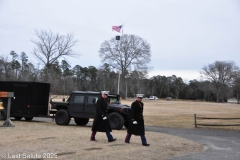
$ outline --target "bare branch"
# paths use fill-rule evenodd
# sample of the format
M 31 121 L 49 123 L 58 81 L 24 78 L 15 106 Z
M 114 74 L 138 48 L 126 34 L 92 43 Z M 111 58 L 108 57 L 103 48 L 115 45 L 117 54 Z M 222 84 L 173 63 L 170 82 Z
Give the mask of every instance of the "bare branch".
M 36 37 L 37 35 L 37 40 L 32 40 L 32 41 L 36 46 L 36 48 L 34 48 L 33 53 L 40 61 L 44 63 L 47 68 L 48 68 L 61 57 L 64 58 L 64 56 L 73 56 L 78 55 L 73 52 L 72 47 L 76 46 L 76 45 L 78 42 L 78 40 L 75 40 L 73 34 L 68 34 L 65 36 L 58 33 L 52 33 L 52 31 L 45 31 L 41 30 L 43 31 L 35 31 Z

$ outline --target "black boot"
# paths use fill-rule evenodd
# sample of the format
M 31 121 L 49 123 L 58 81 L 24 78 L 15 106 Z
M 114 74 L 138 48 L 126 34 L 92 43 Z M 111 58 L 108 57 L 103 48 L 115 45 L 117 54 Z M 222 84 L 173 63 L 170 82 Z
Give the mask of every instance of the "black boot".
M 93 131 L 91 136 L 90 139 L 92 141 L 96 141 L 95 136 L 96 132 Z
M 130 143 L 131 134 L 127 134 L 125 139 L 125 143 Z
M 108 142 L 112 142 L 116 140 L 116 138 L 112 138 L 114 139 L 108 140 Z

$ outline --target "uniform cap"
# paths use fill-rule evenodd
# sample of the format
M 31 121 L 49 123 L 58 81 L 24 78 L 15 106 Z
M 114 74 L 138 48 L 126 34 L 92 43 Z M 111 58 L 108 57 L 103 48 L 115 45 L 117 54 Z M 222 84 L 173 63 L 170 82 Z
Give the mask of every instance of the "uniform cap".
M 135 95 L 139 98 L 143 98 L 144 94 L 137 94 Z
M 101 91 L 102 94 L 104 94 L 108 95 L 109 91 Z

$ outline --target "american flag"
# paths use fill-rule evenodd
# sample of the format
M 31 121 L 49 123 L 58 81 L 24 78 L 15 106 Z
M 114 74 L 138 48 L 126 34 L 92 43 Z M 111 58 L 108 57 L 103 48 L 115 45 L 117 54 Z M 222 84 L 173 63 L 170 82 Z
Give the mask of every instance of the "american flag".
M 120 33 L 120 31 L 122 27 L 122 25 L 118 26 L 112 26 L 112 31 L 114 31 L 114 30 Z

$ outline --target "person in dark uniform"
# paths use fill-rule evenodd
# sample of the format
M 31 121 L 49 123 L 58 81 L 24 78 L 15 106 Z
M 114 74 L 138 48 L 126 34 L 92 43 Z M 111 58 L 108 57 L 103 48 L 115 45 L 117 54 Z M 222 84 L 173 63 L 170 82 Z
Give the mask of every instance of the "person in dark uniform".
M 108 142 L 112 142 L 116 140 L 116 138 L 113 138 L 113 137 L 110 132 L 113 130 L 111 128 L 109 122 L 107 118 L 107 107 L 108 105 L 107 98 L 109 91 L 101 91 L 102 95 L 100 99 L 98 100 L 97 101 L 96 112 L 93 123 L 92 129 L 92 133 L 90 139 L 92 141 L 96 141 L 95 136 L 97 132 L 106 132 L 107 138 L 108 138 Z
M 144 146 L 148 146 L 151 144 L 148 144 L 145 136 L 145 130 L 143 114 L 143 110 L 144 104 L 142 102 L 143 94 L 137 94 L 136 93 L 137 97 L 136 101 L 133 102 L 131 106 L 131 121 L 130 121 L 125 140 L 126 143 L 130 143 L 130 139 L 132 134 L 136 135 L 141 137 L 142 145 Z

